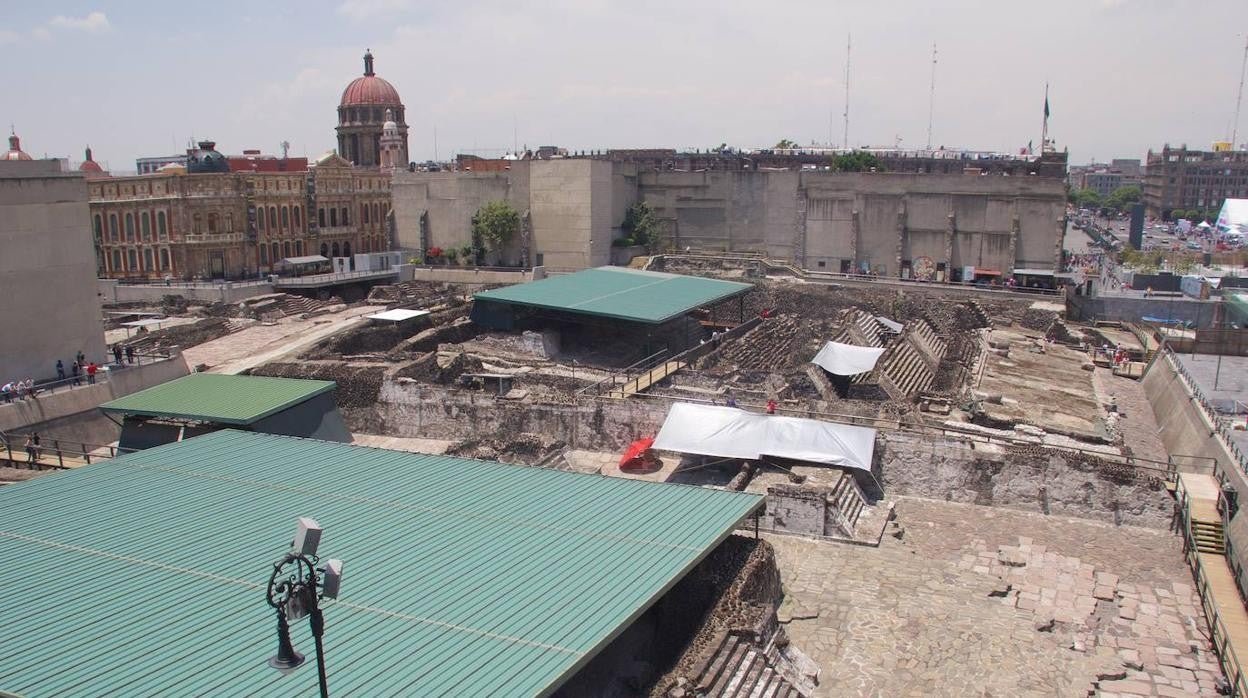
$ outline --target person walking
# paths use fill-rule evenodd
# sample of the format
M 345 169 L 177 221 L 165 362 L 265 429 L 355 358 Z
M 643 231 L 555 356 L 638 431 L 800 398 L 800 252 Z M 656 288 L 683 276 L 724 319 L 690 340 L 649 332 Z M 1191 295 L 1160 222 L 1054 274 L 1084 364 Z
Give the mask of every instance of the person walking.
M 95 378 L 98 368 L 94 362 L 89 362 L 86 369 L 87 374 L 88 384 L 95 384 L 96 380 Z
M 76 360 L 71 367 L 73 384 L 75 386 L 80 385 L 82 368 L 81 364 Z
M 0 390 L 3 394 L 4 399 L 6 403 L 11 403 L 14 390 L 13 381 L 9 381 L 4 383 Z
M 774 415 L 776 412 L 777 404 L 775 399 L 768 399 L 766 406 L 766 413 L 769 415 Z
M 27 456 L 27 464 L 34 468 L 37 466 L 37 447 L 35 439 L 37 435 L 33 434 L 28 435 L 25 444 L 25 449 Z
M 112 352 L 117 365 L 122 365 L 122 350 L 120 344 L 116 344 L 112 348 Z
M 135 351 L 132 345 L 127 345 L 125 348 L 125 354 L 128 364 L 134 364 Z
M 58 380 L 64 380 L 66 376 L 65 368 L 62 360 L 58 359 L 56 363 L 56 369 L 58 377 Z
M 76 356 L 76 362 L 81 366 L 85 366 L 85 356 L 83 352 L 79 350 Z

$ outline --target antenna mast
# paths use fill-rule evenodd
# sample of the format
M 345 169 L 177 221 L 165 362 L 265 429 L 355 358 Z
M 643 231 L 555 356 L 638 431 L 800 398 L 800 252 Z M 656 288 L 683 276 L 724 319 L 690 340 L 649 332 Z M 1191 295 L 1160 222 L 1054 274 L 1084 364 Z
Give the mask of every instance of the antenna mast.
M 929 115 L 926 146 L 927 150 L 931 150 L 932 146 L 932 131 L 934 108 L 934 100 L 935 80 L 937 61 L 937 48 L 934 41 L 932 50 L 930 91 L 929 94 Z
M 847 56 L 846 61 L 845 94 L 844 127 L 843 139 L 844 149 L 849 150 L 848 134 L 849 122 L 849 117 L 850 75 L 850 63 L 852 43 L 852 35 L 847 34 Z
M 1237 133 L 1240 117 L 1240 109 L 1242 101 L 1245 77 L 1245 69 L 1248 68 L 1248 37 L 1246 37 L 1245 44 L 1244 58 L 1241 64 L 1241 75 L 1237 98 L 1235 114 L 1231 138 L 1231 147 L 1233 151 L 1236 146 Z

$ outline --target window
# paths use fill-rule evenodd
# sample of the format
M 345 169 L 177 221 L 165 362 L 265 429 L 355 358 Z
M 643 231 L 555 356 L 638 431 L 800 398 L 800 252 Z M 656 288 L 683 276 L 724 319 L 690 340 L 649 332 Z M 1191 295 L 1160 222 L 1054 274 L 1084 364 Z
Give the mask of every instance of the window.
M 157 213 L 157 226 L 159 238 L 163 240 L 167 238 L 166 218 L 164 210 Z
M 282 229 L 285 230 L 289 229 L 289 209 L 286 205 L 280 208 L 280 224 Z
M 125 213 L 125 229 L 127 242 L 135 242 L 135 227 L 133 214 L 129 213 Z
M 140 227 L 142 240 L 146 242 L 151 240 L 151 229 L 149 213 L 145 211 L 140 214 Z
M 286 241 L 283 245 L 283 251 L 285 256 L 287 257 L 291 256 L 291 245 L 290 241 Z
M 295 256 L 302 256 L 303 252 L 302 241 L 297 239 L 295 242 Z
M 207 217 L 207 229 L 210 234 L 214 234 L 218 232 L 218 214 L 214 213 L 209 213 Z
M 370 222 L 368 205 L 363 203 L 360 205 L 361 213 L 360 219 L 365 226 Z
M 100 243 L 103 238 L 103 229 L 101 216 L 97 214 L 93 216 L 93 228 L 95 240 Z
M 301 214 L 302 206 L 294 206 L 293 209 L 293 216 L 294 228 L 297 230 L 302 228 Z
M 168 271 L 170 268 L 170 261 L 169 250 L 166 248 L 161 248 L 160 253 L 161 271 Z
M 329 257 L 329 249 L 326 243 L 322 243 L 320 247 L 320 255 L 324 257 Z
M 326 217 L 324 208 L 318 208 L 318 222 L 320 227 L 326 227 Z
M 268 264 L 268 247 L 265 245 L 259 245 L 259 263 L 263 265 Z
M 334 208 L 330 208 L 330 227 L 337 227 L 338 223 L 338 219 L 337 214 L 338 209 Z
M 258 230 L 262 232 L 266 230 L 265 220 L 264 209 L 260 207 L 257 212 L 256 218 Z
M 231 211 L 225 214 L 225 232 L 229 233 L 233 232 L 233 220 Z
M 339 244 L 335 241 L 332 246 L 332 256 L 336 258 L 341 256 L 340 251 Z
M 121 251 L 117 249 L 113 249 L 111 253 L 111 271 L 116 272 L 122 270 L 122 260 Z
M 149 272 L 154 270 L 154 256 L 152 248 L 144 248 L 144 270 Z
M 116 214 L 110 214 L 109 219 L 109 223 L 110 239 L 115 242 L 119 240 L 118 220 Z
M 372 207 L 372 216 L 375 221 L 380 224 L 381 220 L 378 214 L 379 213 L 378 204 L 373 202 Z
M 193 234 L 200 234 L 202 231 L 202 218 L 201 214 L 197 213 L 193 215 Z
M 269 222 L 269 230 L 273 231 L 277 230 L 277 211 L 276 207 L 271 206 L 268 210 Z
M 128 249 L 128 271 L 138 271 L 138 260 L 137 251 L 134 249 Z
M 342 225 L 346 226 L 350 225 L 349 216 L 349 209 L 344 206 L 341 210 Z
M 826 261 L 822 260 L 821 260 L 817 263 L 819 268 L 825 268 L 826 266 Z
M 275 263 L 280 260 L 280 252 L 278 243 L 275 242 L 271 244 L 271 256 Z

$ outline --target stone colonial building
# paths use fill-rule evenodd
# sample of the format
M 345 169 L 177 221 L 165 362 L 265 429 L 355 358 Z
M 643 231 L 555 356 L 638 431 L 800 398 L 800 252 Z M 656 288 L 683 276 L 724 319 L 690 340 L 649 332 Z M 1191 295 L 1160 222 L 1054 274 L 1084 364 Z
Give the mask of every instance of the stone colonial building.
M 353 254 L 387 250 L 391 245 L 386 222 L 390 204 L 389 177 L 378 170 L 357 168 L 331 152 L 300 172 L 218 172 L 194 174 L 176 170 L 140 176 L 99 178 L 88 181 L 92 231 L 96 244 L 98 274 L 108 278 L 251 278 L 274 271 L 278 262 L 287 257 L 321 254 L 327 257 L 349 257 Z
M 343 92 L 338 110 L 338 124 L 337 128 L 338 152 L 348 161 L 358 166 L 371 167 L 382 165 L 382 139 L 386 123 L 393 119 L 400 147 L 393 159 L 397 166 L 405 168 L 408 161 L 408 127 L 405 121 L 405 109 L 396 90 L 391 83 L 374 74 L 372 52 L 366 52 L 364 59 L 364 75 L 352 81 Z

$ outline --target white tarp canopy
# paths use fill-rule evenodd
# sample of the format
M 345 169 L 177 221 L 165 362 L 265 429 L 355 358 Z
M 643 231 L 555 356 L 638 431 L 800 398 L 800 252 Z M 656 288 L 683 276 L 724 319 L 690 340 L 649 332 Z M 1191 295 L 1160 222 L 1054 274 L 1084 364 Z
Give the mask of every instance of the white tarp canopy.
M 902 324 L 883 316 L 876 316 L 875 319 L 879 324 L 895 333 L 901 333 L 905 327 Z
M 828 342 L 816 355 L 811 361 L 825 370 L 835 375 L 848 376 L 871 371 L 875 366 L 880 356 L 885 352 L 884 348 L 863 347 L 835 342 Z
M 683 403 L 674 403 L 653 443 L 653 449 L 718 457 L 757 460 L 767 456 L 859 469 L 870 472 L 875 440 L 875 429 L 799 418 L 752 413 L 737 408 Z
M 168 322 L 168 318 L 148 318 L 121 323 L 121 326 L 135 328 L 139 328 L 157 326 Z
M 1248 233 L 1248 199 L 1231 199 L 1226 199 L 1217 219 L 1216 224 L 1217 230 L 1222 233 L 1235 232 Z
M 421 316 L 430 314 L 430 311 L 424 310 L 398 309 L 394 309 L 378 313 L 367 315 L 366 318 L 377 320 L 391 322 L 400 322 Z

